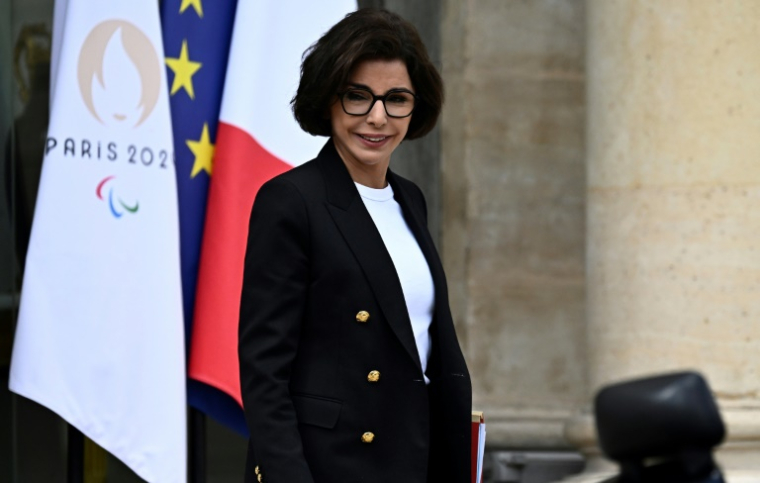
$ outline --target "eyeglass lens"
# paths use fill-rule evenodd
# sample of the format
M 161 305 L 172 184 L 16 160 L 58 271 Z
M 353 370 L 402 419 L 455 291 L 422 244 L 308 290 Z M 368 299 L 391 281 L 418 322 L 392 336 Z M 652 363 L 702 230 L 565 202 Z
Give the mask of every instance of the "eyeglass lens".
M 392 117 L 405 117 L 411 114 L 414 108 L 415 102 L 415 98 L 411 93 L 403 91 L 393 91 L 383 96 L 378 96 L 377 100 L 383 102 L 387 114 Z M 375 97 L 369 91 L 358 89 L 350 89 L 341 96 L 342 105 L 346 113 L 352 115 L 364 115 L 368 113 L 374 104 Z

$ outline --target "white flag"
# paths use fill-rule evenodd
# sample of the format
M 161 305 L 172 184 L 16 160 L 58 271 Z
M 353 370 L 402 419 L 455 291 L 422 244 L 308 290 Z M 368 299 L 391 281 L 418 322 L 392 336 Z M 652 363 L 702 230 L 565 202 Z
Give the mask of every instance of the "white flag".
M 178 212 L 169 106 L 157 1 L 106 2 L 91 0 L 57 0 L 52 65 L 51 117 L 36 210 L 27 258 L 10 377 L 10 390 L 47 406 L 150 482 L 186 482 L 185 371 L 179 256 Z

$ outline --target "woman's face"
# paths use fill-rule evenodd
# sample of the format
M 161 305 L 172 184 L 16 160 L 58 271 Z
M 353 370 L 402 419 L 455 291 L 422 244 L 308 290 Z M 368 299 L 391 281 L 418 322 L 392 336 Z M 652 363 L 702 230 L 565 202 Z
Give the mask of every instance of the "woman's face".
M 377 101 L 366 115 L 357 116 L 347 114 L 343 109 L 340 100 L 336 100 L 330 107 L 333 140 L 337 150 L 351 173 L 353 168 L 363 171 L 382 171 L 383 175 L 388 166 L 391 154 L 401 142 L 407 133 L 411 117 L 395 118 L 388 116 L 382 102 Z M 381 96 L 393 89 L 404 89 L 414 93 L 412 84 L 405 65 L 401 60 L 367 60 L 357 65 L 352 72 L 347 87 L 366 88 L 375 95 Z

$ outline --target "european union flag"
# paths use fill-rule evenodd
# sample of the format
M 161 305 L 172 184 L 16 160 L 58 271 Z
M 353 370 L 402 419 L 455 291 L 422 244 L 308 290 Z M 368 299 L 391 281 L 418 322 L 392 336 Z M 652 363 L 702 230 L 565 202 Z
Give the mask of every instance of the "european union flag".
M 213 158 L 217 127 L 237 0 L 163 0 L 161 9 L 165 55 L 167 65 L 174 139 L 180 223 L 182 282 L 185 324 L 186 348 L 190 348 L 194 303 L 210 176 L 213 174 Z M 247 434 L 242 408 L 228 395 L 208 385 L 188 379 L 188 403 L 196 408 L 243 435 Z

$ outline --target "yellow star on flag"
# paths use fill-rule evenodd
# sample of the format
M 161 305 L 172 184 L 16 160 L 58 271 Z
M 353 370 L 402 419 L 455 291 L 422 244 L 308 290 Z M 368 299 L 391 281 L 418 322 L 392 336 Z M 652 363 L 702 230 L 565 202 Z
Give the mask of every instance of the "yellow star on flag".
M 189 6 L 193 7 L 200 18 L 204 17 L 203 16 L 203 12 L 202 7 L 201 0 L 182 0 L 179 13 L 182 14 Z
M 193 167 L 191 173 L 191 178 L 193 178 L 204 169 L 210 177 L 212 173 L 213 163 L 213 158 L 215 147 L 210 141 L 207 123 L 204 123 L 200 140 L 186 140 L 186 144 L 195 156 Z
M 194 92 L 192 80 L 192 76 L 202 67 L 202 63 L 189 60 L 188 51 L 187 40 L 183 40 L 183 42 L 179 58 L 166 58 L 166 64 L 171 68 L 174 73 L 174 78 L 171 90 L 171 95 L 173 95 L 183 87 L 191 99 L 194 99 Z

